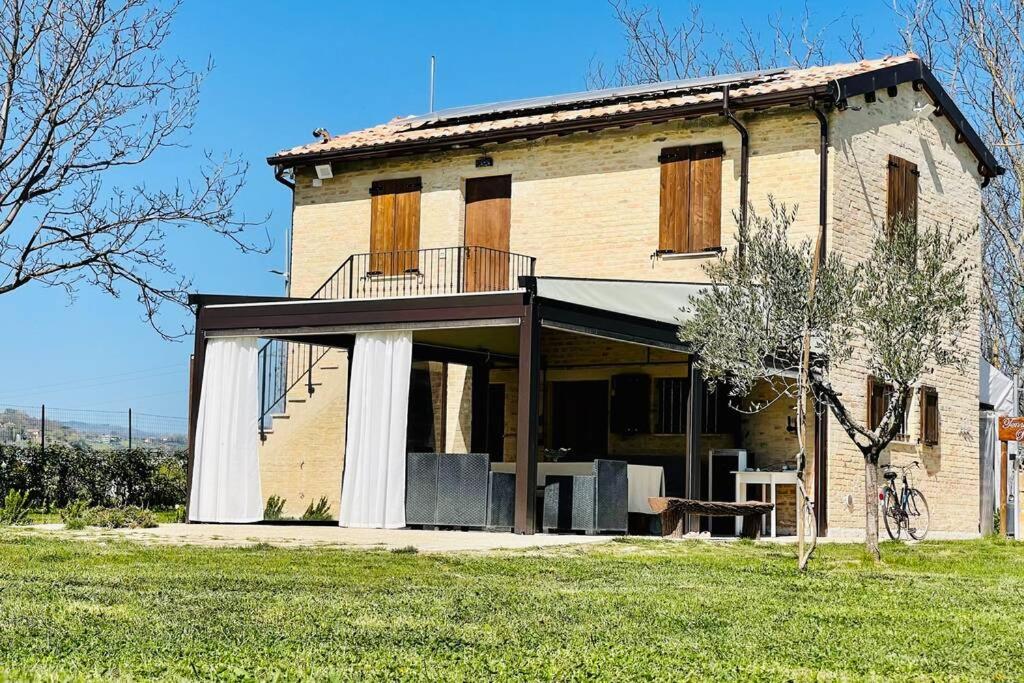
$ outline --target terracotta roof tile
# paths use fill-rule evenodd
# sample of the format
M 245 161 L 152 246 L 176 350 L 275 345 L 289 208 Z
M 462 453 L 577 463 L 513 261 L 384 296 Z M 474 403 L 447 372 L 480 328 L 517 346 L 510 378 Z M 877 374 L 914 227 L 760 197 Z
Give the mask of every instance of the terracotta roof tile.
M 528 109 L 493 111 L 482 110 L 445 122 L 422 116 L 398 117 L 384 124 L 335 136 L 329 139 L 282 150 L 271 159 L 284 160 L 288 157 L 369 149 L 396 143 L 440 140 L 476 133 L 506 131 L 542 124 L 595 119 L 612 115 L 722 101 L 721 85 L 710 87 L 706 84 L 691 87 L 681 86 L 669 92 L 659 91 L 613 97 L 605 93 L 600 99 L 575 101 L 570 105 L 551 104 L 532 114 Z M 870 60 L 801 69 L 786 69 L 766 75 L 748 78 L 730 88 L 730 98 L 737 99 L 757 95 L 776 94 L 816 87 L 824 87 L 836 80 L 918 60 L 917 54 L 908 54 Z

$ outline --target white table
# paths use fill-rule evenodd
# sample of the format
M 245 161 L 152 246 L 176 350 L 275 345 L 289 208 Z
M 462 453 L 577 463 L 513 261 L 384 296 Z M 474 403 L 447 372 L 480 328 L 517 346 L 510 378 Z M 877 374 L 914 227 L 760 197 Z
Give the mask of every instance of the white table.
M 649 505 L 648 498 L 664 496 L 665 484 L 664 467 L 627 464 L 628 498 L 628 511 L 646 514 L 655 514 Z M 537 485 L 543 488 L 547 476 L 593 475 L 593 462 L 544 462 L 537 465 Z M 515 463 L 492 463 L 491 468 L 494 472 L 515 473 Z
M 781 485 L 797 485 L 798 481 L 796 470 L 778 471 L 761 471 L 743 470 L 731 472 L 735 475 L 736 485 L 736 502 L 743 502 L 747 501 L 746 490 L 748 484 L 757 484 L 770 487 L 770 502 L 774 505 L 771 512 L 770 537 L 776 537 L 776 486 Z M 736 517 L 736 535 L 742 535 L 742 517 Z

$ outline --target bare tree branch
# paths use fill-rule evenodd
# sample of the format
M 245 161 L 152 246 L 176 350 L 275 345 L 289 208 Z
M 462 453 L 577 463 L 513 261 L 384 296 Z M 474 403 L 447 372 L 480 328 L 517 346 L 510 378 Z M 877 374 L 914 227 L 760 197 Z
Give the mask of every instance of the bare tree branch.
M 211 65 L 197 72 L 181 60 L 165 58 L 163 51 L 177 8 L 148 0 L 8 0 L 0 11 L 0 294 L 10 293 L 32 282 L 64 289 L 72 298 L 81 284 L 97 287 L 113 296 L 133 290 L 143 309 L 145 318 L 165 339 L 179 335 L 161 327 L 157 315 L 163 303 L 185 306 L 189 280 L 179 276 L 164 247 L 168 231 L 194 226 L 223 235 L 244 252 L 269 250 L 265 229 L 258 244 L 249 239 L 250 229 L 259 224 L 236 214 L 232 207 L 245 179 L 247 165 L 235 157 L 206 155 L 206 162 L 191 178 L 168 189 L 122 185 L 119 170 L 144 164 L 162 149 L 184 146 L 193 124 L 201 85 Z

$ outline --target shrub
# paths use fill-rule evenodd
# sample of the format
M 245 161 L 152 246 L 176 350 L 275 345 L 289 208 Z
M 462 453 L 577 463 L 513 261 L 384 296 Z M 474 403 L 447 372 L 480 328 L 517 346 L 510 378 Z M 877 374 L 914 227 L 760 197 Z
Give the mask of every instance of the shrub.
M 86 516 L 86 525 L 110 529 L 121 528 L 152 528 L 158 526 L 151 510 L 135 506 L 126 506 L 108 508 L 98 507 L 90 508 Z
M 38 445 L 22 445 L 2 444 L 0 448 L 0 489 L 32 490 L 32 504 L 47 510 L 66 506 L 79 499 L 88 499 L 99 505 L 134 505 L 146 507 L 170 507 L 184 502 L 186 493 L 186 454 L 184 450 L 173 452 L 132 449 L 98 450 L 79 444 L 70 445 L 58 444 L 48 445 L 45 450 Z
M 2 508 L 0 506 L 0 525 L 23 525 L 29 523 L 29 502 L 31 491 L 20 492 L 14 489 L 10 489 L 4 499 Z
M 85 528 L 87 524 L 87 515 L 89 511 L 89 501 L 84 499 L 80 499 L 71 503 L 60 511 L 60 517 L 67 530 L 81 530 Z
M 282 519 L 283 510 L 286 500 L 277 495 L 273 495 L 268 498 L 265 508 L 264 515 L 264 520 L 278 520 Z
M 325 497 L 321 497 L 314 508 L 314 503 L 311 502 L 301 517 L 302 521 L 324 521 L 332 519 L 330 515 L 330 506 Z

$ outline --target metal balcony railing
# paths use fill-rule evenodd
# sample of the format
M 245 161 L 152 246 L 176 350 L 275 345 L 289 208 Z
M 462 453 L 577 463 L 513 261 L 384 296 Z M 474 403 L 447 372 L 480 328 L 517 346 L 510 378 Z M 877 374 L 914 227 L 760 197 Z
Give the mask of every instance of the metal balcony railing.
M 324 283 L 311 297 L 318 299 L 354 299 L 503 291 L 517 289 L 519 276 L 534 275 L 535 257 L 476 246 L 459 246 L 402 251 L 361 253 L 351 255 Z
M 477 246 L 458 246 L 402 251 L 362 253 L 350 255 L 313 294 L 310 299 L 358 299 L 507 291 L 517 289 L 519 277 L 534 275 L 536 261 L 534 257 Z M 260 375 L 260 437 L 264 440 L 274 414 L 287 413 L 288 393 L 304 382 L 308 397 L 315 392 L 314 370 L 332 347 L 275 339 L 270 339 L 260 348 L 258 360 Z

